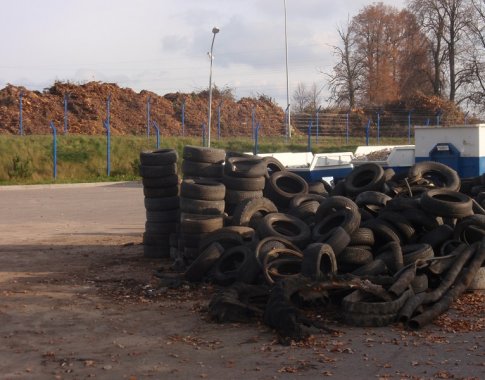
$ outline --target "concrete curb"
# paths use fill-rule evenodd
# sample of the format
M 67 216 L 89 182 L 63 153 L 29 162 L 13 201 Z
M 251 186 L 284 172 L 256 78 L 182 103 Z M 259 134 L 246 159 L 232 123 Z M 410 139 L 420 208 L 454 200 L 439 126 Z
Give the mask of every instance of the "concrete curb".
M 25 190 L 55 189 L 74 188 L 104 187 L 110 186 L 125 187 L 142 187 L 141 182 L 139 181 L 121 181 L 119 182 L 107 182 L 85 183 L 59 184 L 32 185 L 22 185 L 0 186 L 0 191 Z

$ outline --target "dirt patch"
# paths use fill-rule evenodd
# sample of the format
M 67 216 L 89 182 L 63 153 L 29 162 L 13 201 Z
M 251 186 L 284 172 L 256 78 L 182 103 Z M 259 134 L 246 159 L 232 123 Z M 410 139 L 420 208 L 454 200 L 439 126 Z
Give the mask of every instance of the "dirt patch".
M 177 289 L 163 288 L 154 273 L 170 263 L 144 259 L 142 255 L 141 237 L 92 236 L 84 237 L 75 236 L 68 239 L 62 238 L 34 241 L 27 245 L 0 246 L 0 354 L 3 377 L 8 379 L 31 378 L 122 378 L 133 379 L 170 377 L 175 378 L 239 378 L 243 376 L 260 379 L 291 378 L 295 376 L 351 378 L 356 376 L 370 378 L 448 378 L 481 378 L 485 375 L 483 314 L 484 295 L 479 293 L 469 295 L 435 325 L 419 332 L 408 332 L 399 327 L 376 329 L 353 328 L 333 322 L 332 327 L 338 330 L 338 334 L 324 334 L 317 331 L 307 341 L 285 347 L 278 344 L 272 331 L 260 323 L 217 325 L 208 320 L 206 310 L 213 288 L 205 285 L 197 286 L 183 285 Z M 451 328 L 464 314 L 470 319 L 469 328 Z

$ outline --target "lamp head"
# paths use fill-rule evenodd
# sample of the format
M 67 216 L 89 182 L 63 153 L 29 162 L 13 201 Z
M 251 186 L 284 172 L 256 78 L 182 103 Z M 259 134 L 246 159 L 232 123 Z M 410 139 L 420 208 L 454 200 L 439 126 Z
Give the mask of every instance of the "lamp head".
M 218 27 L 214 26 L 212 30 L 212 33 L 217 34 L 220 30 Z

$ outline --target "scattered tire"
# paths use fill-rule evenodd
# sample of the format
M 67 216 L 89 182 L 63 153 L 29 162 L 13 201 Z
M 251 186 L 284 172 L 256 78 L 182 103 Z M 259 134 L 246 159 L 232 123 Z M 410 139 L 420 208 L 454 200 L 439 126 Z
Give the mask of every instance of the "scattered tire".
M 243 226 L 249 226 L 255 229 L 261 219 L 268 214 L 278 212 L 277 207 L 269 199 L 261 197 L 262 198 L 247 199 L 238 204 L 234 211 L 232 221 L 232 225 Z
M 351 196 L 355 196 L 365 191 L 380 191 L 385 180 L 384 173 L 384 169 L 380 165 L 373 163 L 367 163 L 358 166 L 345 178 L 345 189 L 347 194 Z
M 287 206 L 293 197 L 302 194 L 308 194 L 308 184 L 303 178 L 296 174 L 286 171 L 279 171 L 271 175 L 265 188 L 265 195 L 279 206 Z
M 224 252 L 224 248 L 218 243 L 216 242 L 210 245 L 204 250 L 200 254 L 191 264 L 187 269 L 184 275 L 185 279 L 191 282 L 198 282 L 202 281 L 205 276 L 214 265 Z
M 415 181 L 422 178 L 431 181 L 435 186 L 444 188 L 453 191 L 458 191 L 460 187 L 460 179 L 456 171 L 448 166 L 438 162 L 429 161 L 425 161 L 414 164 L 409 170 L 408 176 L 411 181 Z
M 257 230 L 261 238 L 272 236 L 282 237 L 288 240 L 297 246 L 305 246 L 310 240 L 311 232 L 308 226 L 301 220 L 293 216 L 281 213 L 270 213 L 264 217 L 258 225 Z
M 473 214 L 472 207 L 472 199 L 466 195 L 455 191 L 443 189 L 434 189 L 426 192 L 421 196 L 421 207 L 426 211 L 435 215 L 453 218 L 462 218 Z

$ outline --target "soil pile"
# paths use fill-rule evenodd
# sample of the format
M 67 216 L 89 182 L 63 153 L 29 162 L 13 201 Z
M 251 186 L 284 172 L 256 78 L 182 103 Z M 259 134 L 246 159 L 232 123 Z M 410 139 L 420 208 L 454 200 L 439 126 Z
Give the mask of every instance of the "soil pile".
M 107 100 L 110 95 L 110 125 L 112 135 L 141 135 L 146 133 L 147 117 L 147 101 L 150 97 L 150 119 L 158 124 L 162 135 L 200 135 L 203 123 L 207 123 L 207 108 L 208 96 L 207 91 L 189 94 L 175 93 L 161 96 L 149 91 L 136 92 L 128 88 L 121 88 L 115 83 L 90 82 L 80 85 L 69 83 L 56 82 L 53 86 L 42 91 L 31 91 L 23 87 L 8 85 L 0 91 L 0 133 L 17 134 L 19 130 L 19 111 L 20 95 L 22 94 L 22 113 L 24 134 L 43 134 L 50 133 L 50 124 L 52 120 L 60 132 L 64 127 L 64 96 L 68 96 L 68 129 L 70 133 L 93 135 L 105 133 L 103 123 L 107 116 Z M 222 136 L 250 136 L 252 127 L 252 114 L 254 109 L 255 121 L 261 125 L 260 133 L 266 135 L 282 134 L 284 130 L 284 111 L 269 99 L 263 98 L 243 98 L 237 101 L 223 93 L 214 90 L 212 106 L 213 113 L 212 122 L 212 133 L 216 133 L 218 115 L 217 110 L 220 104 L 220 127 Z M 182 128 L 182 109 L 185 102 L 184 128 Z

